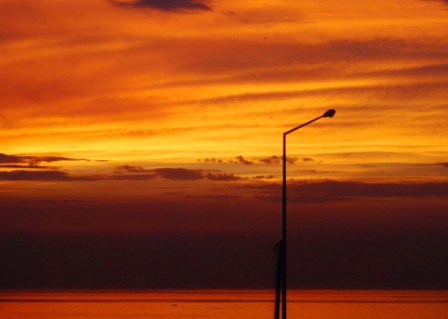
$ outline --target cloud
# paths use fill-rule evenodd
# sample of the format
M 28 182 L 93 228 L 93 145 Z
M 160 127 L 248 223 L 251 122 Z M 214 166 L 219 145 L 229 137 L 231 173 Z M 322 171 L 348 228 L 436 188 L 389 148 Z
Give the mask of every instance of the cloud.
M 182 168 L 157 168 L 159 169 L 154 169 L 155 175 L 161 178 L 173 180 L 196 180 L 203 179 L 203 171 L 201 170 L 193 170 Z
M 206 179 L 214 181 L 236 181 L 241 180 L 244 178 L 235 175 L 233 174 L 216 174 L 208 173 L 205 177 Z
M 237 164 L 249 165 L 253 165 L 255 163 L 252 161 L 250 161 L 244 158 L 244 157 L 240 155 L 241 156 L 237 156 L 233 162 L 232 160 L 232 163 Z
M 220 200 L 227 201 L 232 200 L 236 200 L 241 198 L 242 197 L 237 195 L 221 194 L 223 195 L 216 194 L 212 194 L 210 195 L 200 195 L 198 196 L 188 195 L 187 198 L 196 198 L 208 200 L 214 200 L 212 201 Z
M 322 202 L 352 200 L 358 198 L 386 198 L 401 197 L 406 198 L 429 197 L 444 197 L 448 192 L 448 182 L 408 183 L 367 183 L 355 181 L 339 181 L 327 180 L 318 182 L 300 182 L 294 181 L 289 183 L 288 188 L 288 201 L 293 202 L 324 203 Z M 272 184 L 245 186 L 254 189 L 257 194 L 256 198 L 272 201 L 278 201 L 280 194 L 280 185 L 274 183 L 270 183 Z
M 259 162 L 269 165 L 278 165 L 282 163 L 282 157 L 278 156 L 270 156 L 272 157 L 260 158 L 256 160 Z M 295 164 L 299 159 L 296 157 L 286 157 L 286 163 L 291 164 Z M 305 161 L 305 158 L 302 160 Z
M 29 156 L 28 159 L 34 163 L 44 162 L 48 162 L 67 161 L 91 161 L 87 159 L 79 159 L 63 157 L 48 156 L 40 157 L 33 156 Z
M 418 41 L 413 40 L 395 39 L 389 37 L 383 38 L 348 40 L 339 40 L 311 43 L 296 41 L 276 41 L 274 46 L 271 41 L 263 41 L 255 39 L 237 39 L 231 42 L 225 42 L 219 39 L 208 40 L 194 40 L 197 46 L 204 49 L 200 52 L 189 52 L 193 50 L 182 44 L 185 54 L 194 57 L 186 63 L 181 62 L 180 66 L 182 70 L 204 74 L 207 79 L 199 79 L 199 85 L 202 80 L 208 83 L 209 79 L 231 83 L 240 82 L 259 82 L 300 81 L 314 79 L 320 79 L 325 80 L 365 73 L 379 71 L 364 67 L 357 69 L 360 64 L 368 65 L 373 62 L 389 61 L 397 59 L 414 60 L 424 57 L 429 61 L 438 61 L 447 50 L 446 44 L 442 41 L 434 42 L 422 40 Z M 277 63 L 288 65 L 288 68 L 277 68 L 268 63 L 274 55 Z M 435 73 L 439 75 L 441 71 L 435 68 L 420 71 L 429 74 Z M 347 63 L 355 68 L 347 69 Z M 223 58 L 222 50 L 227 53 Z
M 59 181 L 63 181 L 72 180 L 75 178 L 68 176 L 65 172 L 49 170 L 45 171 L 28 171 L 19 170 L 15 171 L 5 172 L 0 172 L 0 180 L 3 181 Z
M 20 156 L 8 155 L 1 153 L 0 154 L 0 163 L 19 163 L 23 162 L 23 160 Z
M 217 173 L 209 172 L 202 170 L 196 170 L 181 168 L 159 168 L 154 170 L 156 176 L 164 179 L 177 180 L 197 180 L 206 179 L 212 181 L 223 181 L 225 182 L 242 180 L 244 178 L 231 174 Z
M 150 180 L 158 178 L 169 180 L 188 181 L 204 180 L 217 181 L 225 181 L 223 182 L 243 180 L 244 178 L 231 174 L 222 173 L 219 171 L 179 168 L 167 168 L 145 169 L 142 167 L 128 165 L 116 166 L 116 173 L 109 175 L 71 175 L 66 172 L 55 170 L 34 171 L 24 170 L 0 171 L 0 181 L 85 181 L 108 180 L 118 180 L 141 181 Z M 36 166 L 6 165 L 0 165 L 0 168 L 36 168 L 43 169 L 46 167 Z
M 19 155 L 8 155 L 0 152 L 0 163 L 11 164 L 21 163 L 33 166 L 37 165 L 42 162 L 47 162 L 70 161 L 90 161 L 87 159 L 82 159 L 72 158 L 57 156 L 41 156 Z
M 134 0 L 124 1 L 112 0 L 108 0 L 108 2 L 114 5 L 119 7 L 141 9 L 154 9 L 162 11 L 210 11 L 213 9 L 207 4 L 208 0 Z
M 448 0 L 423 0 L 426 1 L 440 2 L 446 5 L 448 5 Z
M 316 174 L 318 171 L 314 169 L 307 169 L 305 170 L 301 170 L 297 172 L 308 174 Z
M 358 86 L 351 86 L 331 88 L 324 88 L 300 90 L 284 90 L 265 92 L 248 93 L 224 95 L 219 97 L 208 98 L 201 100 L 184 102 L 187 104 L 214 104 L 218 105 L 229 104 L 233 104 L 245 102 L 263 102 L 269 100 L 286 100 L 299 98 L 321 96 L 329 97 L 338 96 L 340 97 L 357 95 L 360 97 L 369 97 L 373 96 L 394 99 L 412 98 L 417 99 L 430 97 L 431 95 L 443 93 L 447 83 L 421 83 L 405 85 L 401 84 L 381 85 L 373 85 L 360 87 Z
M 438 165 L 448 168 L 448 162 L 444 162 L 440 163 L 435 164 Z
M 281 157 L 277 156 L 270 156 L 272 157 L 260 158 L 259 160 L 261 163 L 269 165 L 277 165 L 282 163 L 282 161 Z
M 253 179 L 258 180 L 262 179 L 260 180 L 265 179 L 271 179 L 275 177 L 272 175 L 258 175 L 251 178 Z
M 192 181 L 205 179 L 212 181 L 236 181 L 241 180 L 244 178 L 231 174 L 220 173 L 220 171 L 215 171 L 195 169 L 175 168 L 167 168 L 145 169 L 142 167 L 125 165 L 116 167 L 119 174 L 113 176 L 114 179 L 125 180 L 146 180 L 158 177 L 163 179 L 174 180 Z M 208 162 L 215 162 L 208 159 Z M 244 160 L 241 156 L 241 160 L 244 161 Z
M 123 166 L 118 166 L 116 167 L 116 171 L 124 173 L 138 173 L 149 172 L 152 170 L 147 170 L 142 167 L 126 165 L 121 165 Z
M 256 158 L 252 158 L 248 159 L 240 155 L 234 158 L 236 159 L 225 162 L 225 160 L 217 158 L 206 158 L 202 160 L 200 159 L 197 161 L 209 164 L 216 164 L 229 163 L 233 164 L 252 165 L 256 164 L 275 165 L 280 165 L 282 162 L 282 157 L 274 155 L 269 157 Z M 293 165 L 300 161 L 307 163 L 316 162 L 316 160 L 312 158 L 308 157 L 299 158 L 297 157 L 286 157 L 286 162 Z
M 0 168 L 10 168 L 8 169 L 15 168 L 19 168 L 24 169 L 22 168 L 31 169 L 48 169 L 52 167 L 47 166 L 38 166 L 34 165 L 26 166 L 22 165 L 8 164 L 0 164 Z
M 111 177 L 106 175 L 71 175 L 66 172 L 55 170 L 41 170 L 37 171 L 21 170 L 14 170 L 12 171 L 0 171 L 0 181 L 95 181 L 111 179 Z M 27 165 L 26 169 L 30 168 Z M 33 168 L 38 168 L 36 167 L 30 167 Z
M 112 178 L 116 180 L 128 180 L 133 181 L 150 180 L 155 178 L 157 176 L 154 174 L 127 174 L 125 175 L 121 174 L 117 174 L 112 176 Z
M 200 160 L 200 158 L 198 161 L 206 163 L 223 163 L 223 160 L 222 159 L 212 158 L 205 158 L 204 160 Z
M 448 190 L 448 183 L 437 183 L 433 182 L 425 183 L 373 183 L 353 182 L 331 181 L 324 181 L 326 182 L 314 183 L 299 183 L 295 184 L 294 189 L 301 192 L 303 191 L 309 194 L 318 194 L 323 196 L 336 197 L 411 197 L 447 196 Z
M 112 177 L 115 179 L 126 180 L 144 180 L 156 178 L 156 177 L 164 179 L 175 180 L 198 180 L 204 178 L 202 170 L 194 170 L 182 168 L 168 168 L 146 169 L 140 166 L 122 165 L 115 168 L 118 173 Z

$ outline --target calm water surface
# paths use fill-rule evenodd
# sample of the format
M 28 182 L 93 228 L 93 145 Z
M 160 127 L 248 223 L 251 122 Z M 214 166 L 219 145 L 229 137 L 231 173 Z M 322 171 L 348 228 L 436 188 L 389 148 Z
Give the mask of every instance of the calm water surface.
M 253 319 L 273 319 L 273 291 L 261 290 L 195 290 L 191 291 L 141 291 L 137 292 L 113 291 L 0 291 L 0 319 L 101 319 L 105 318 L 116 319 L 130 318 L 135 319 L 183 318 L 188 319 Z M 288 318 L 317 319 L 326 318 L 343 319 L 448 319 L 448 291 L 404 291 L 306 290 L 296 290 L 289 293 Z

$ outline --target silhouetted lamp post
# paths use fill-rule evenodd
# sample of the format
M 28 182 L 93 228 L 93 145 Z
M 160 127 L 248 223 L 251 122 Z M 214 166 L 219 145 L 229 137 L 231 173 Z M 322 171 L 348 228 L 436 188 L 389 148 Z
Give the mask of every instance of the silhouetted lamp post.
M 291 133 L 320 119 L 325 117 L 332 118 L 336 112 L 334 109 L 329 109 L 322 115 L 312 120 L 283 133 L 283 185 L 282 200 L 283 198 L 282 207 L 282 239 L 278 246 L 279 252 L 277 274 L 276 292 L 275 315 L 275 319 L 279 319 L 280 307 L 280 290 L 281 288 L 282 312 L 282 319 L 286 319 L 287 311 L 287 235 L 287 214 L 286 175 L 286 136 Z

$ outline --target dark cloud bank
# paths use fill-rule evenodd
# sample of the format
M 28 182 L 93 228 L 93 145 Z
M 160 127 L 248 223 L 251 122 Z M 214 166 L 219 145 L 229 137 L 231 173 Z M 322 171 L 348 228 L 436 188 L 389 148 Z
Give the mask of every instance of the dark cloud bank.
M 235 164 L 248 165 L 246 166 L 259 164 L 272 165 L 280 165 L 282 162 L 282 157 L 274 155 L 269 157 L 253 158 L 246 158 L 240 155 L 231 160 L 226 160 L 218 158 L 210 158 L 200 159 L 197 161 L 209 164 Z M 316 160 L 312 158 L 308 157 L 299 158 L 295 157 L 286 157 L 286 162 L 293 165 L 302 162 L 307 163 L 312 162 L 316 162 Z
M 234 181 L 241 180 L 244 178 L 231 174 L 226 174 L 219 171 L 211 171 L 196 169 L 174 168 L 166 168 L 146 169 L 134 166 L 125 165 L 116 167 L 117 174 L 114 175 L 114 179 L 133 180 L 141 180 L 157 178 L 182 181 L 193 181 L 206 179 L 212 181 Z
M 322 181 L 299 182 L 295 181 L 290 182 L 288 186 L 288 201 L 294 203 L 320 203 L 336 201 L 362 200 L 364 198 L 420 198 L 435 197 L 444 198 L 448 192 L 448 182 L 405 183 L 368 183 L 356 181 L 345 181 L 326 180 Z M 247 186 L 245 187 L 255 189 L 257 194 L 257 198 L 261 200 L 280 202 L 280 185 L 272 183 L 268 184 Z
M 63 161 L 88 161 L 90 160 L 55 156 L 42 156 L 20 155 L 8 155 L 0 152 L 0 164 L 11 164 L 24 165 L 28 165 L 28 167 L 37 167 L 42 162 L 46 162 L 51 163 Z
M 108 0 L 109 3 L 116 6 L 125 8 L 146 9 L 152 9 L 164 11 L 187 11 L 191 12 L 198 11 L 209 11 L 213 9 L 208 5 L 209 1 L 205 0 L 126 0 Z
M 0 211 L 9 211 L 9 216 L 0 215 L 9 226 L 2 224 L 0 235 L 0 265 L 0 288 L 273 288 L 275 257 L 273 248 L 280 236 L 280 208 L 278 204 L 244 203 L 233 198 L 218 201 L 214 198 L 207 201 L 152 202 L 128 205 L 93 205 L 77 202 L 58 204 L 41 203 L 39 208 L 0 205 Z M 410 205 L 382 210 L 365 204 L 359 206 L 357 212 L 346 210 L 343 205 L 337 210 L 327 212 L 317 208 L 301 215 L 291 209 L 289 244 L 290 288 L 337 288 L 448 289 L 448 275 L 446 271 L 448 252 L 446 248 L 448 220 L 435 207 L 423 205 L 412 209 Z M 412 215 L 405 212 L 411 209 Z
M 233 196 L 216 196 L 205 198 L 184 198 L 180 195 L 144 201 L 118 202 L 112 197 L 101 202 L 77 201 L 8 201 L 0 200 L 0 260 L 7 261 L 0 263 L 0 288 L 269 288 L 273 288 L 275 257 L 273 248 L 280 238 L 281 208 L 280 201 L 251 200 Z M 291 288 L 355 288 L 400 289 L 448 289 L 448 274 L 445 269 L 448 262 L 448 225 L 446 187 L 429 191 L 433 186 L 398 186 L 387 193 L 390 197 L 378 197 L 385 184 L 364 187 L 358 183 L 312 184 L 314 190 L 307 201 L 299 199 L 295 184 L 291 186 L 289 213 L 289 279 Z M 366 197 L 353 201 L 311 201 L 319 197 L 313 192 L 330 187 L 342 196 L 355 192 Z M 270 194 L 281 189 L 280 185 L 273 185 L 264 190 Z M 432 201 L 434 193 L 441 195 Z M 413 193 L 424 194 L 419 197 Z

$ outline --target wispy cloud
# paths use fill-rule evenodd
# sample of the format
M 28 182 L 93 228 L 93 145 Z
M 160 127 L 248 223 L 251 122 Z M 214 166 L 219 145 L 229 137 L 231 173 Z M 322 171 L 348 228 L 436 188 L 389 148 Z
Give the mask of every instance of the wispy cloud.
M 233 174 L 222 174 L 216 173 L 218 174 L 207 173 L 209 174 L 205 175 L 205 178 L 212 181 L 236 181 L 241 180 L 244 178 L 235 175 Z
M 187 181 L 204 180 L 202 179 L 213 181 L 234 181 L 243 180 L 244 178 L 233 174 L 223 173 L 217 170 L 188 169 L 184 168 L 165 168 L 147 169 L 138 166 L 124 165 L 116 167 L 117 175 L 113 175 L 115 179 L 143 180 L 147 179 L 158 178 L 170 180 Z
M 274 165 L 278 165 L 282 163 L 282 157 L 274 155 L 267 157 L 260 157 L 248 158 L 240 155 L 233 158 L 235 159 L 227 160 L 219 158 L 209 158 L 202 159 L 197 160 L 206 164 L 230 164 L 253 165 L 257 164 Z M 286 156 L 286 162 L 293 165 L 299 163 L 297 162 L 302 162 L 307 163 L 318 162 L 314 158 L 308 157 L 301 157 L 303 158 L 296 157 L 292 157 Z
M 233 162 L 233 163 L 238 164 L 249 165 L 253 165 L 254 163 L 255 162 L 245 159 L 243 156 L 239 155 L 241 156 L 237 156 Z
M 47 162 L 49 163 L 63 161 L 89 161 L 88 159 L 84 159 L 72 158 L 57 156 L 42 156 L 20 155 L 8 155 L 0 152 L 0 163 L 9 164 L 14 164 L 19 163 L 28 165 L 33 166 L 37 165 L 42 162 Z
M 116 167 L 116 171 L 120 173 L 139 173 L 150 172 L 151 170 L 144 169 L 143 167 L 127 165 L 121 165 L 123 166 L 118 166 Z
M 258 175 L 253 177 L 252 178 L 252 179 L 257 180 L 271 179 L 275 177 L 272 175 Z
M 279 156 L 275 156 L 274 154 L 274 156 L 262 158 L 258 158 L 257 160 L 260 164 L 261 163 L 269 165 L 278 165 L 282 163 L 282 158 Z M 286 163 L 291 164 L 296 164 L 297 161 L 299 161 L 299 158 L 295 157 L 286 157 Z M 308 162 L 310 158 L 304 158 L 303 161 L 306 162 L 304 161 Z
M 154 9 L 164 11 L 209 11 L 213 9 L 208 5 L 208 0 L 127 0 L 129 1 L 121 0 L 108 0 L 108 2 L 116 6 L 121 7 L 127 8 L 146 9 Z

